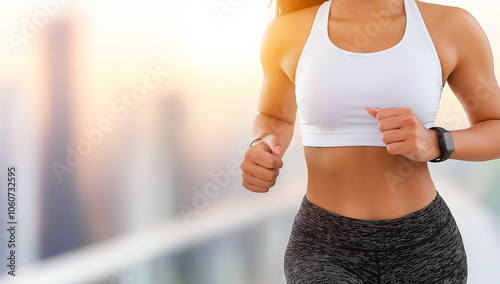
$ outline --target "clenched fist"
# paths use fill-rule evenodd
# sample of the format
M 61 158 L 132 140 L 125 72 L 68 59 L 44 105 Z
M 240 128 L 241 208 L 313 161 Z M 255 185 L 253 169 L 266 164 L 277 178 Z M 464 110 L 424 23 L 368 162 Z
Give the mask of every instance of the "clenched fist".
M 243 171 L 242 176 L 243 180 L 242 185 L 247 189 L 254 192 L 267 192 L 271 187 L 275 185 L 279 170 L 283 165 L 281 157 L 282 148 L 280 139 L 273 135 L 268 135 L 261 140 L 257 142 L 245 152 L 244 159 L 240 166 L 241 170 Z
M 414 112 L 411 108 L 388 108 L 384 109 L 370 108 L 365 108 L 368 113 L 379 120 L 378 127 L 382 134 L 382 140 L 387 146 L 388 153 L 392 155 L 402 155 L 412 160 L 419 162 L 424 162 L 432 160 L 440 156 L 440 152 L 437 137 L 436 131 L 425 128 Z

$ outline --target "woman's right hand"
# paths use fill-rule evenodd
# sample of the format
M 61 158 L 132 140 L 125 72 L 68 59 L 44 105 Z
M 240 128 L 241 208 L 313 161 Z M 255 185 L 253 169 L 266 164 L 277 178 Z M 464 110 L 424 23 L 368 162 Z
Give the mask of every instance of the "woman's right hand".
M 261 193 L 266 192 L 273 186 L 275 185 L 279 170 L 284 165 L 281 158 L 282 148 L 280 139 L 272 134 L 266 136 L 261 140 L 255 143 L 245 152 L 244 159 L 240 166 L 241 170 L 243 171 L 242 176 L 243 180 L 242 185 L 247 189 L 253 192 L 257 192 Z

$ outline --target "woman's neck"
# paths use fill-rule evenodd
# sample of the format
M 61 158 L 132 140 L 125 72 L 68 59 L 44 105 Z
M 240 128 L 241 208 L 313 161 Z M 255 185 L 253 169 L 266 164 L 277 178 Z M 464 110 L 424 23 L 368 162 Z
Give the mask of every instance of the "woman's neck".
M 404 15 L 405 13 L 403 0 L 332 0 L 332 3 L 330 13 L 330 17 L 339 20 L 344 20 L 367 21 L 372 20 L 375 15 L 382 13 L 388 13 L 392 16 Z

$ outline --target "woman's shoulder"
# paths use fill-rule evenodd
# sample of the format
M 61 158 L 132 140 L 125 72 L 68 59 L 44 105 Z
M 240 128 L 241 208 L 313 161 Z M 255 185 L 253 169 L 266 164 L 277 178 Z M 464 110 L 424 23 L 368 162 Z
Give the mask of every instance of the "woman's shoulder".
M 280 16 L 279 16 L 269 22 L 263 34 L 263 44 L 270 45 L 276 47 L 281 46 L 286 47 L 292 42 L 296 40 L 298 34 L 311 28 L 320 5 L 316 5 Z
M 466 54 L 474 51 L 481 45 L 487 46 L 487 37 L 479 23 L 469 12 L 462 8 L 458 7 L 434 4 L 416 1 L 429 31 L 437 43 L 441 43 L 441 46 L 448 46 L 444 50 L 456 55 L 457 60 Z
M 277 17 L 270 22 L 270 25 L 293 25 L 298 23 L 296 22 L 300 22 L 306 20 L 314 19 L 315 16 L 321 4 L 317 5 L 316 5 L 283 15 Z
M 264 33 L 264 38 L 274 39 L 278 41 L 282 41 L 288 38 L 294 38 L 298 32 L 305 30 L 304 28 L 308 26 L 312 26 L 315 17 L 320 5 L 316 5 L 301 10 L 280 16 L 274 19 L 268 24 Z
M 432 24 L 439 25 L 442 29 L 446 29 L 446 31 L 455 31 L 459 32 L 463 29 L 477 28 L 478 24 L 475 18 L 466 10 L 460 7 L 437 4 L 424 2 L 420 1 L 416 1 L 419 8 L 424 18 Z

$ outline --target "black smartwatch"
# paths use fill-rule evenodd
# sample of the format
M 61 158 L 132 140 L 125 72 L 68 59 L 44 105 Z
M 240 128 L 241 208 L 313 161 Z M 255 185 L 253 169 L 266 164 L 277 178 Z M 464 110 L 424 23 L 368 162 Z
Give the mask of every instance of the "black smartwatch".
M 450 132 L 441 127 L 432 127 L 429 129 L 434 130 L 437 132 L 437 137 L 440 151 L 440 155 L 437 159 L 432 160 L 428 162 L 438 163 L 436 162 L 442 162 L 448 159 L 451 155 L 454 152 L 455 148 L 452 135 Z

